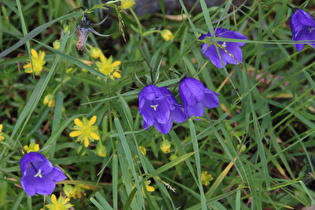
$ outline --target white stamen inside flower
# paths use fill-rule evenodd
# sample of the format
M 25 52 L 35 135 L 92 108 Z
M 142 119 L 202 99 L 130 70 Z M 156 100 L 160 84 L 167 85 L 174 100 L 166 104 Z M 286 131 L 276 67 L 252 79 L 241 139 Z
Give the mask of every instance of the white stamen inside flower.
M 313 28 L 308 28 L 310 34 L 314 29 L 314 26 Z
M 37 174 L 34 175 L 34 177 L 38 177 L 42 178 L 41 169 L 39 169 L 37 173 Z
M 226 48 L 226 42 L 223 42 L 222 47 L 225 48 Z
M 154 110 L 155 111 L 156 111 L 156 107 L 157 109 L 158 105 L 151 105 L 151 106 Z

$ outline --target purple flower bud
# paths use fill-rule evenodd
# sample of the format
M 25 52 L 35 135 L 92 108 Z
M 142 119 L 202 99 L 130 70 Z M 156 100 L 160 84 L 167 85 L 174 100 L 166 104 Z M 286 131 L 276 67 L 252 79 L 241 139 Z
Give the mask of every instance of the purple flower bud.
M 187 113 L 189 117 L 190 116 L 197 116 L 202 117 L 204 113 L 204 107 L 207 108 L 214 108 L 218 106 L 219 106 L 219 100 L 217 96 L 218 94 L 210 90 L 202 83 L 196 79 L 189 77 L 183 79 L 180 83 L 179 88 L 179 94 L 183 104 L 185 113 Z
M 210 60 L 216 67 L 221 68 L 227 64 L 228 63 L 233 64 L 237 64 L 242 63 L 242 52 L 241 47 L 245 45 L 247 43 L 239 42 L 226 42 L 218 41 L 217 44 L 222 46 L 220 47 L 219 47 L 213 44 L 204 43 L 202 46 L 202 52 L 204 56 L 210 59 Z M 222 28 L 214 28 L 215 33 L 215 37 L 246 40 L 248 38 L 247 37 L 238 32 L 234 31 L 230 31 L 226 29 Z M 210 32 L 206 34 L 199 37 L 200 40 L 204 40 L 206 38 L 211 36 Z
M 304 41 L 309 45 L 315 48 L 315 21 L 308 13 L 301 9 L 297 9 L 292 15 L 290 21 L 290 25 L 292 32 L 292 40 L 295 41 Z M 304 47 L 304 44 L 294 44 L 295 47 L 297 51 L 301 51 Z M 312 40 L 314 41 L 309 41 Z
M 39 153 L 35 152 L 30 152 L 23 156 L 20 162 L 20 169 L 22 174 L 21 183 L 22 187 L 26 193 L 30 196 L 34 196 L 36 194 L 47 195 L 51 194 L 54 190 L 57 182 L 63 181 L 67 178 L 64 174 L 58 167 L 54 167 L 50 162 L 45 156 Z
M 144 128 L 147 129 L 152 125 L 160 132 L 164 134 L 168 133 L 172 127 L 173 121 L 180 123 L 186 120 L 187 118 L 186 114 L 183 111 L 182 106 L 178 104 L 175 98 L 171 92 L 167 88 L 163 87 L 160 88 L 153 85 L 149 85 L 142 89 L 142 90 L 139 94 L 138 101 L 139 99 L 139 113 L 142 115 L 144 123 Z

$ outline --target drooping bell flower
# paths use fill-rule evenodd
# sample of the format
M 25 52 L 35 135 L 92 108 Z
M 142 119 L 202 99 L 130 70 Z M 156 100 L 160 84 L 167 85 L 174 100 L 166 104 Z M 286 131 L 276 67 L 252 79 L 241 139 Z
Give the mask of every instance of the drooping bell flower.
M 292 31 L 292 40 L 295 41 L 303 41 L 314 48 L 315 48 L 315 21 L 308 13 L 301 9 L 297 9 L 292 15 L 290 19 L 290 27 Z M 294 44 L 295 47 L 297 51 L 301 51 L 304 47 L 304 43 L 302 44 Z
M 218 68 L 222 68 L 227 65 L 227 63 L 233 64 L 237 64 L 242 63 L 242 52 L 241 47 L 245 45 L 247 43 L 241 42 L 228 42 L 218 41 L 217 44 L 213 43 L 204 43 L 202 46 L 202 52 L 205 57 L 209 58 L 212 63 Z M 222 28 L 214 28 L 215 33 L 215 37 L 221 38 L 225 38 L 245 40 L 247 39 L 247 37 L 238 32 L 234 31 L 232 31 Z M 206 39 L 207 37 L 211 37 L 210 31 L 209 33 L 200 36 L 199 39 L 202 40 Z
M 186 77 L 180 82 L 179 89 L 179 94 L 183 104 L 185 113 L 186 113 L 191 117 L 195 116 L 198 117 L 202 117 L 204 113 L 204 108 L 214 108 L 220 105 L 219 104 L 218 94 L 210 90 L 202 83 L 198 80 L 194 78 L 190 77 Z
M 63 181 L 67 178 L 61 170 L 61 169 L 52 165 L 48 159 L 43 155 L 39 153 L 35 152 L 30 152 L 23 156 L 20 162 L 20 169 L 22 174 L 21 183 L 22 187 L 26 193 L 30 196 L 34 196 L 36 194 L 47 195 L 51 194 L 54 190 L 57 182 Z
M 160 132 L 166 135 L 171 129 L 174 121 L 180 123 L 186 120 L 187 118 L 186 114 L 183 111 L 182 106 L 178 104 L 175 98 L 171 92 L 167 88 L 163 87 L 158 87 L 154 85 L 149 85 L 144 87 L 139 94 L 138 98 L 139 102 L 139 113 L 143 116 L 144 128 L 147 129 L 152 125 Z

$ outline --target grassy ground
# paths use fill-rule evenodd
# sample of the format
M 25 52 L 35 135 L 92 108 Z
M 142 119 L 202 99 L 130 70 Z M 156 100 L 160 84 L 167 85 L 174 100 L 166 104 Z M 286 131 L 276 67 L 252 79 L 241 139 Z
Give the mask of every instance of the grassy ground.
M 127 14 L 117 7 L 112 8 L 106 21 L 101 25 L 92 26 L 99 33 L 112 35 L 106 38 L 90 33 L 85 50 L 79 52 L 76 47 L 77 35 L 71 36 L 83 14 L 81 10 L 73 10 L 82 6 L 91 10 L 88 15 L 93 23 L 102 21 L 106 16 L 101 9 L 92 9 L 101 1 L 49 1 L 44 5 L 35 0 L 4 0 L 0 5 L 0 56 L 0 122 L 3 126 L 1 136 L 5 137 L 0 142 L 0 209 L 40 209 L 50 202 L 51 196 L 27 196 L 20 185 L 19 161 L 22 157 L 22 147 L 33 142 L 39 145 L 41 153 L 64 171 L 68 179 L 58 184 L 54 192 L 56 196 L 65 195 L 65 186 L 77 187 L 77 196 L 69 201 L 75 209 L 288 209 L 314 205 L 314 158 L 315 114 L 314 49 L 308 45 L 299 53 L 293 48 L 289 20 L 292 10 L 287 5 L 304 8 L 308 12 L 315 8 L 314 2 L 306 1 L 302 4 L 290 1 L 256 1 L 240 9 L 229 9 L 229 3 L 219 7 L 206 8 L 202 0 L 202 13 L 192 15 L 184 8 L 177 13 L 187 15 L 187 19 L 170 20 L 166 14 L 137 18 L 132 11 Z M 142 118 L 138 112 L 138 92 L 155 79 L 157 86 L 166 86 L 178 96 L 178 83 L 182 75 L 191 76 L 200 80 L 210 89 L 220 94 L 220 106 L 207 112 L 200 121 L 191 119 L 181 124 L 175 124 L 170 133 L 164 136 L 153 128 L 142 130 Z M 199 36 L 216 27 L 237 31 L 248 37 L 247 44 L 243 48 L 243 63 L 239 65 L 229 65 L 219 70 L 202 54 Z M 74 125 L 74 119 L 97 117 L 96 125 L 100 140 L 91 142 L 88 148 L 69 135 Z M 98 59 L 93 59 L 89 53 L 90 46 L 99 47 L 108 59 L 111 55 L 114 61 L 121 61 L 119 67 L 121 77 L 113 80 L 99 71 L 95 70 Z M 25 73 L 23 67 L 31 57 L 31 49 L 46 52 L 44 69 L 39 76 Z M 166 42 L 158 32 L 166 28 L 174 33 L 174 39 Z M 42 102 L 48 94 L 54 95 L 55 107 L 50 107 Z M 159 147 L 166 142 L 170 144 L 170 152 L 164 153 Z M 60 49 L 56 50 L 51 45 L 56 40 L 60 40 Z M 205 182 L 204 177 L 209 177 L 210 184 Z

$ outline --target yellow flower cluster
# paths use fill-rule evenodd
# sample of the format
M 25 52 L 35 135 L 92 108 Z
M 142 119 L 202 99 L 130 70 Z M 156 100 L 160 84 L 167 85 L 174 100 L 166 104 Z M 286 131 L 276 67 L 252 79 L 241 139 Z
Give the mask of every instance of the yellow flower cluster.
M 99 71 L 110 78 L 110 79 L 114 80 L 116 78 L 121 78 L 120 70 L 118 70 L 118 67 L 121 63 L 121 61 L 114 61 L 113 63 L 113 59 L 112 57 L 106 58 L 102 53 L 100 56 L 100 61 L 102 62 L 97 61 L 96 63 L 96 67 L 97 65 Z
M 75 198 L 80 198 L 85 195 L 84 189 L 83 188 L 81 184 L 77 184 L 73 186 L 71 185 L 65 184 L 63 188 L 63 190 L 65 194 L 68 198 L 72 198 L 77 199 Z
M 111 56 L 108 58 L 106 58 L 101 49 L 97 47 L 94 47 L 90 46 L 89 49 L 89 55 L 94 59 L 98 59 L 100 60 L 95 62 L 96 68 L 96 70 L 100 71 L 103 74 L 107 76 L 107 78 L 109 78 L 113 80 L 116 78 L 121 78 L 121 74 L 119 68 L 120 64 L 121 66 L 121 61 L 113 61 L 113 59 Z M 82 62 L 90 66 L 94 64 L 94 61 L 82 60 Z M 84 69 L 83 69 L 83 71 L 88 71 Z
M 39 144 L 37 144 L 33 142 L 32 141 L 29 145 L 25 145 L 23 148 L 26 152 L 27 153 L 32 152 L 36 152 L 40 150 Z
M 165 140 L 163 140 L 160 145 L 160 150 L 161 148 L 162 152 L 166 154 L 170 152 L 171 144 L 170 145 L 169 141 Z
M 0 124 L 0 141 L 4 140 L 6 138 L 2 135 L 3 133 L 2 132 L 3 126 L 4 125 Z
M 47 105 L 49 107 L 55 107 L 55 98 L 53 94 L 47 94 L 44 98 L 43 104 Z
M 121 7 L 124 9 L 128 9 L 132 8 L 135 3 L 135 1 L 133 0 L 122 0 L 121 3 Z
M 84 142 L 84 146 L 87 147 L 89 146 L 89 143 L 94 141 L 95 140 L 99 140 L 100 138 L 100 137 L 96 132 L 98 129 L 98 127 L 92 125 L 96 122 L 97 118 L 98 117 L 94 116 L 89 120 L 87 118 L 83 117 L 82 121 L 79 119 L 78 118 L 74 119 L 75 126 L 72 128 L 76 131 L 73 131 L 69 134 L 71 138 L 72 137 L 78 137 L 77 140 L 79 142 Z
M 201 181 L 203 185 L 207 186 L 209 185 L 211 180 L 213 180 L 213 178 L 211 174 L 210 173 L 209 175 L 207 171 L 203 171 L 201 174 Z
M 24 68 L 26 73 L 33 73 L 37 76 L 39 76 L 41 73 L 43 69 L 44 64 L 45 66 L 46 61 L 44 61 L 45 56 L 45 52 L 41 51 L 40 50 L 38 54 L 35 49 L 31 49 L 31 53 L 32 57 L 30 62 L 29 62 L 25 65 L 22 67 Z
M 59 197 L 57 201 L 57 199 L 55 195 L 53 193 L 51 196 L 51 202 L 53 203 L 45 205 L 49 210 L 66 210 L 72 207 L 73 205 L 69 203 L 70 199 L 62 196 Z
M 165 41 L 170 41 L 168 40 L 174 39 L 174 35 L 173 34 L 170 30 L 166 29 L 165 29 L 160 32 L 160 33 L 162 37 Z
M 146 148 L 145 147 L 141 145 L 142 146 L 138 146 L 138 148 L 143 155 L 146 155 Z

